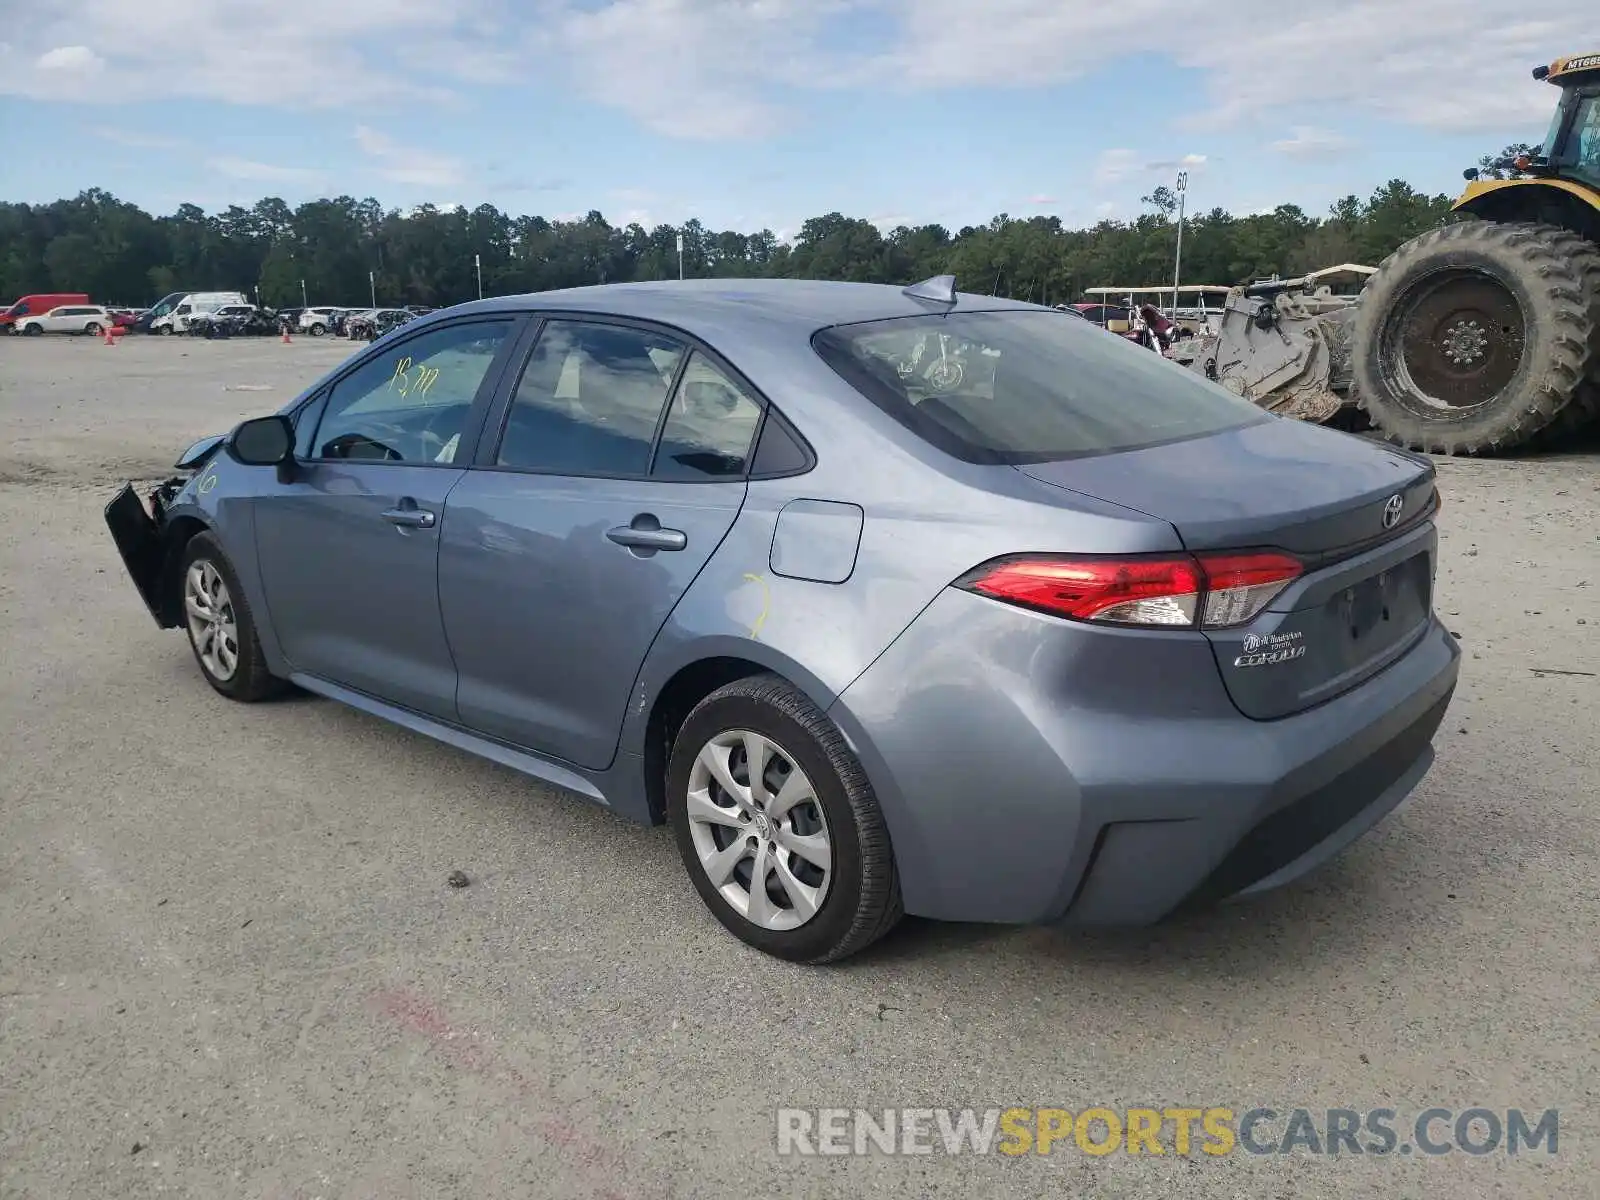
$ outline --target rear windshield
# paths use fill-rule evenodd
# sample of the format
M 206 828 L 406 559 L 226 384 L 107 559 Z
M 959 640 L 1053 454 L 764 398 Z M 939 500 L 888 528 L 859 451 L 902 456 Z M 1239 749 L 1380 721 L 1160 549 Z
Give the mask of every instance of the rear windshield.
M 831 327 L 816 334 L 812 343 L 823 360 L 874 403 L 926 441 L 965 461 L 1016 464 L 1048 461 L 1135 449 L 1212 434 L 1271 419 L 1263 410 L 1160 356 L 1089 323 L 1051 311 L 1016 310 L 918 316 Z

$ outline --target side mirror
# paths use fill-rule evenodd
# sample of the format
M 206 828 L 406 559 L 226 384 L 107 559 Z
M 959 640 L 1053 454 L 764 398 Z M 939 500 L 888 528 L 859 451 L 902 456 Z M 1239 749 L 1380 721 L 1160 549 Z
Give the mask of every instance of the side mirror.
M 276 414 L 269 416 L 247 420 L 238 425 L 227 440 L 227 450 L 232 458 L 244 465 L 281 467 L 292 460 L 295 437 L 293 425 L 286 416 Z

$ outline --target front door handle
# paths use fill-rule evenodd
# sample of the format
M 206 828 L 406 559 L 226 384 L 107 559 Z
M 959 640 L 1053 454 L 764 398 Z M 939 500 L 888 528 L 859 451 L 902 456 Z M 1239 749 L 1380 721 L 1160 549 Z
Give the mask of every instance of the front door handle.
M 413 507 L 396 507 L 383 512 L 383 518 L 393 524 L 403 528 L 432 528 L 436 523 L 436 516 L 434 512 Z
M 658 551 L 681 551 L 687 547 L 687 534 L 680 530 L 661 527 L 658 519 L 651 513 L 638 514 L 629 525 L 613 527 L 606 532 L 607 538 L 617 544 L 634 550 L 648 553 Z

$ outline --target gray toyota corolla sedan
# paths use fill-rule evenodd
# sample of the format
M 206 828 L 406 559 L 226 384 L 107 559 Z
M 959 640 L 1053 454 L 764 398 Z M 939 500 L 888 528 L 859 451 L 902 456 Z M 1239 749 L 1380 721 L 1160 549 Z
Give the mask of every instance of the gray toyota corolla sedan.
M 1275 888 L 1330 858 L 1390 812 L 1420 781 L 1457 678 L 1459 649 L 1432 612 L 1439 499 L 1429 461 L 1348 435 L 1272 416 L 1145 350 L 1050 309 L 959 292 L 947 276 L 911 288 L 773 280 L 631 283 L 480 301 L 429 315 L 378 340 L 278 412 L 194 445 L 146 504 L 127 487 L 106 507 L 109 530 L 158 625 L 186 630 L 204 677 L 224 697 L 251 702 L 293 684 L 521 770 L 641 822 L 669 822 L 693 884 L 722 925 L 756 948 L 796 961 L 832 961 L 864 948 L 906 912 L 946 920 L 1093 925 L 1151 923 L 1186 907 Z

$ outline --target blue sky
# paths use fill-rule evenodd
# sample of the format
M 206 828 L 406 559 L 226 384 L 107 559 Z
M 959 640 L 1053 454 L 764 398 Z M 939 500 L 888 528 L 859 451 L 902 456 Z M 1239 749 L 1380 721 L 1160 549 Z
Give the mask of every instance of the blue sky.
M 1573 44 L 1573 32 L 1593 25 L 1592 0 L 1547 0 L 1537 9 L 1503 0 L 1320 0 L 1314 5 L 1222 0 L 1187 11 L 1167 0 L 338 0 L 324 6 L 236 0 L 79 0 L 71 5 L 16 4 L 0 29 L 0 135 L 6 162 L 0 198 L 42 202 L 96 185 L 159 213 L 188 200 L 210 209 L 278 194 L 293 204 L 323 194 L 373 195 L 386 205 L 482 203 L 555 217 L 599 209 L 614 223 L 701 220 L 710 227 L 793 233 L 804 218 L 834 210 L 884 223 L 978 224 L 997 214 L 1055 213 L 1074 226 L 1139 212 L 1139 198 L 1187 166 L 1191 207 L 1250 212 L 1291 201 L 1318 215 L 1335 199 L 1399 176 L 1428 191 L 1456 191 L 1462 168 L 1509 141 L 1540 138 L 1555 94 L 1528 76 L 1534 63 L 1599 46 Z

